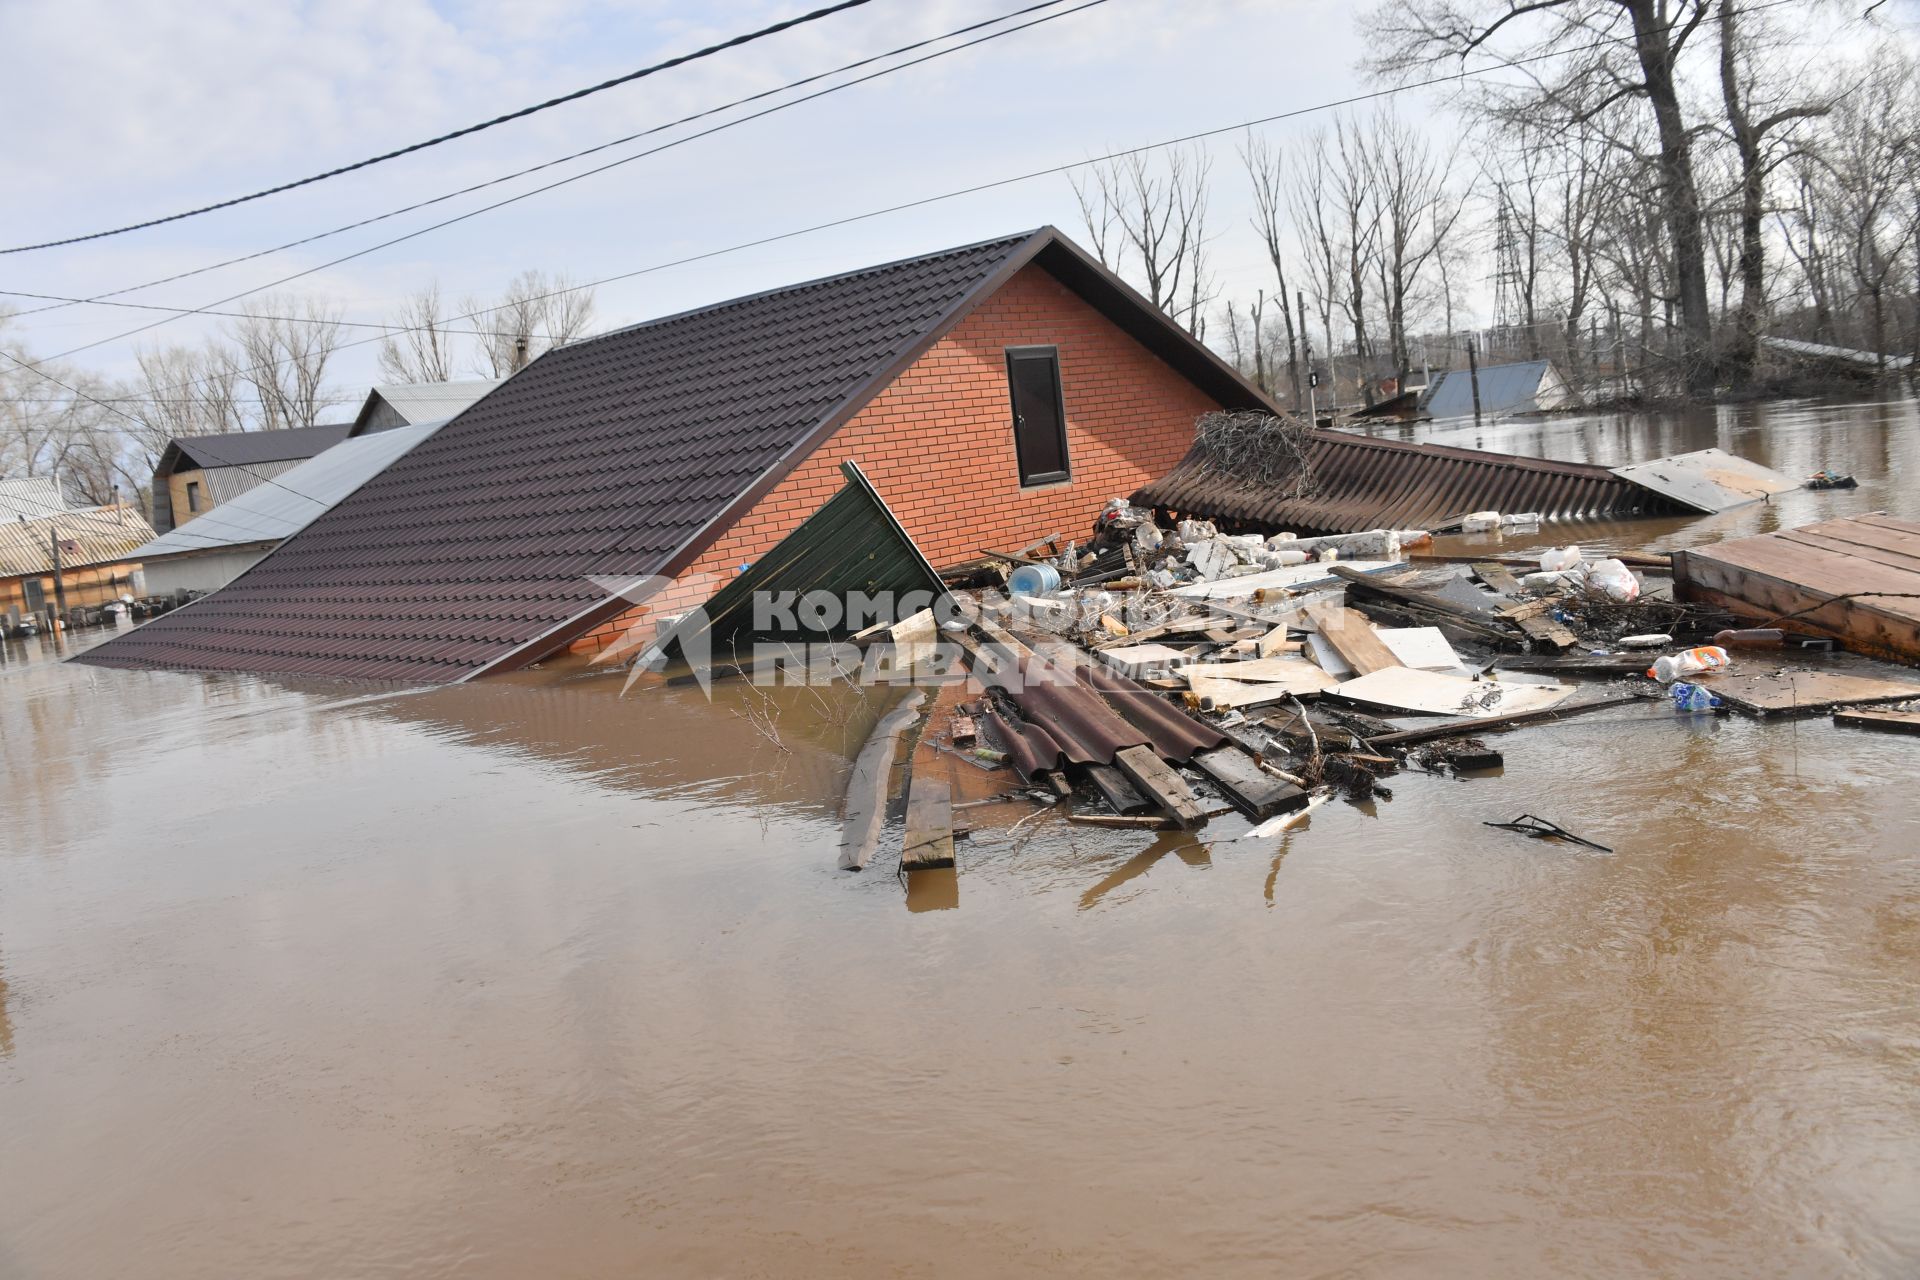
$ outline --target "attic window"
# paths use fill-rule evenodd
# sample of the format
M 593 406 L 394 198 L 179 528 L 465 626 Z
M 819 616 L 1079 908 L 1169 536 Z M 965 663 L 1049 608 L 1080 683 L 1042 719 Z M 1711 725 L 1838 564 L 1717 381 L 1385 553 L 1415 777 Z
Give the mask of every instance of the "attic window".
M 1015 441 L 1022 487 L 1068 481 L 1070 472 L 1057 347 L 1015 347 L 1006 349 Z
M 188 509 L 190 513 L 198 513 L 201 508 L 201 486 L 199 482 L 190 481 L 185 485 Z

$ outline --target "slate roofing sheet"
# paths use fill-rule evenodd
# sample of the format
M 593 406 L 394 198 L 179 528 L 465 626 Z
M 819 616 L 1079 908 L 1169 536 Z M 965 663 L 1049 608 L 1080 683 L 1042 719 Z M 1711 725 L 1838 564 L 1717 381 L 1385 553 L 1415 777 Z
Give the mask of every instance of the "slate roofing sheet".
M 1332 430 L 1314 430 L 1306 451 L 1313 481 L 1306 497 L 1288 497 L 1275 487 L 1251 485 L 1217 470 L 1199 449 L 1192 450 L 1172 472 L 1133 494 L 1133 503 L 1270 532 L 1291 531 L 1303 534 L 1338 534 L 1382 528 L 1431 529 L 1475 511 L 1534 512 L 1548 519 L 1670 513 L 1680 509 L 1667 499 L 1634 486 L 1602 467 L 1456 447 L 1383 440 Z
M 201 468 L 248 465 L 311 458 L 345 439 L 352 424 L 342 423 L 272 431 L 254 431 L 192 437 L 176 437 L 172 442 L 188 463 Z
M 104 665 L 246 671 L 433 682 L 461 679 L 559 628 L 606 600 L 587 575 L 639 575 L 659 572 L 679 549 L 893 363 L 937 330 L 943 318 L 999 272 L 1031 237 L 1023 234 L 768 292 L 635 326 L 549 351 L 225 588 L 87 652 L 86 660 Z
M 122 505 L 80 509 L 34 520 L 0 522 L 0 577 L 52 573 L 52 539 L 57 536 L 63 543 L 62 567 L 72 569 L 122 560 L 153 537 L 153 530 L 136 507 Z
M 132 557 L 141 559 L 284 539 L 291 536 L 436 431 L 442 422 L 427 422 L 347 440 L 265 482 L 253 486 L 139 548 Z
M 0 479 L 0 519 L 16 523 L 23 517 L 30 520 L 71 508 L 57 476 L 28 476 Z

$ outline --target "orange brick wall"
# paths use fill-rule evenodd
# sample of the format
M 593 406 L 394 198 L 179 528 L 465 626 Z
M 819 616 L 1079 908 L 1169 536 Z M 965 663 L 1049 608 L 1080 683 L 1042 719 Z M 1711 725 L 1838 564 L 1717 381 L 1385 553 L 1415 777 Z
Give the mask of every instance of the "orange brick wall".
M 1195 417 L 1220 406 L 1036 265 L 1029 265 L 976 309 L 783 480 L 677 578 L 679 584 L 636 612 L 655 617 L 699 604 L 747 563 L 763 555 L 842 486 L 841 462 L 856 460 L 936 568 L 977 558 L 980 548 L 1011 549 L 1054 532 L 1084 539 L 1103 504 L 1163 475 L 1180 459 L 1191 441 Z M 1025 490 L 1019 485 L 1005 358 L 1007 346 L 1058 346 L 1071 472 L 1070 481 Z M 639 618 L 626 614 L 575 642 L 574 649 L 601 649 Z

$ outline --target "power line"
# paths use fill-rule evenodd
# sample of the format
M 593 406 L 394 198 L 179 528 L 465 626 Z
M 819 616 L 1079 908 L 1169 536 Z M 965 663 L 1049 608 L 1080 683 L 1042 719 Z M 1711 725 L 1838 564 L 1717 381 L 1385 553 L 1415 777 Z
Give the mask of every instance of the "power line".
M 1463 81 L 1624 42 L 1624 37 L 1607 37 L 1588 43 L 1397 85 L 1262 116 L 1075 161 L 971 185 L 713 249 L 576 284 L 525 300 L 534 302 L 639 277 L 897 213 L 1045 177 L 1062 175 L 1079 169 L 1291 119 Z M 440 318 L 433 326 L 394 326 L 394 333 L 424 332 L 485 313 L 477 311 Z M 288 362 L 284 359 L 239 371 L 243 374 L 266 372 Z M 157 389 L 164 391 L 180 390 L 207 382 L 201 377 Z M 365 338 L 342 344 L 336 350 L 348 349 L 383 339 Z M 1773 0 L 1754 9 L 1779 7 L 1795 0 Z M 1091 0 L 1087 7 L 1104 0 Z
M 192 315 L 294 324 L 328 325 L 351 328 L 391 330 L 395 327 L 389 322 L 357 321 L 331 317 L 287 316 L 216 309 L 212 306 L 200 308 L 184 308 L 156 304 L 105 300 L 112 295 L 83 298 L 18 290 L 0 289 L 0 296 L 20 297 L 54 301 L 62 306 L 82 304 L 171 313 L 177 315 Z M 479 337 L 539 338 L 550 342 L 554 340 L 552 334 L 468 329 L 463 334 Z M 508 309 L 516 304 L 508 300 L 479 314 Z M 36 314 L 56 308 L 38 308 L 18 315 Z
M 834 76 L 1066 2 L 1062 0 L 1045 1 L 853 62 L 685 116 L 674 120 L 417 202 L 261 250 L 84 298 L 57 298 L 54 305 L 16 312 L 17 319 L 84 303 L 99 303 L 111 298 L 215 271 L 325 239 L 428 207 L 510 181 Z M 0 290 L 13 296 L 56 297 Z
M 623 85 L 872 2 L 868 0 L 844 0 L 707 47 L 484 121 L 300 179 L 180 212 L 111 229 L 0 250 L 2 256 L 92 241 L 170 223 L 250 202 L 353 172 L 464 137 Z
M 282 285 L 572 183 L 709 136 L 903 70 L 1103 4 L 1108 0 L 1086 0 L 1075 7 L 995 32 L 787 101 L 517 194 L 301 270 L 214 301 L 200 308 L 184 309 L 166 318 L 56 353 L 46 360 L 58 360 L 149 331 L 188 315 L 201 314 L 208 309 Z M 1001 21 L 1042 6 L 1034 6 L 993 21 Z M 498 308 L 487 308 L 461 318 L 488 313 Z M 559 296 L 564 290 L 542 296 Z M 1063 0 L 1048 0 L 1049 5 Z

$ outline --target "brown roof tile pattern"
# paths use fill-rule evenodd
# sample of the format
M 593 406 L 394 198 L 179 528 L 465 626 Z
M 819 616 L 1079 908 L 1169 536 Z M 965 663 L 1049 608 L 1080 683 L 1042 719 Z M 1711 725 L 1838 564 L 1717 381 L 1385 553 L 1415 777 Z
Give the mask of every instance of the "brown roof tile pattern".
M 106 666 L 245 672 L 433 683 L 458 680 L 559 628 L 605 598 L 587 577 L 660 572 L 679 548 L 944 321 L 1033 238 L 1025 234 L 797 285 L 638 325 L 546 353 L 220 591 L 89 651 L 84 660 Z

